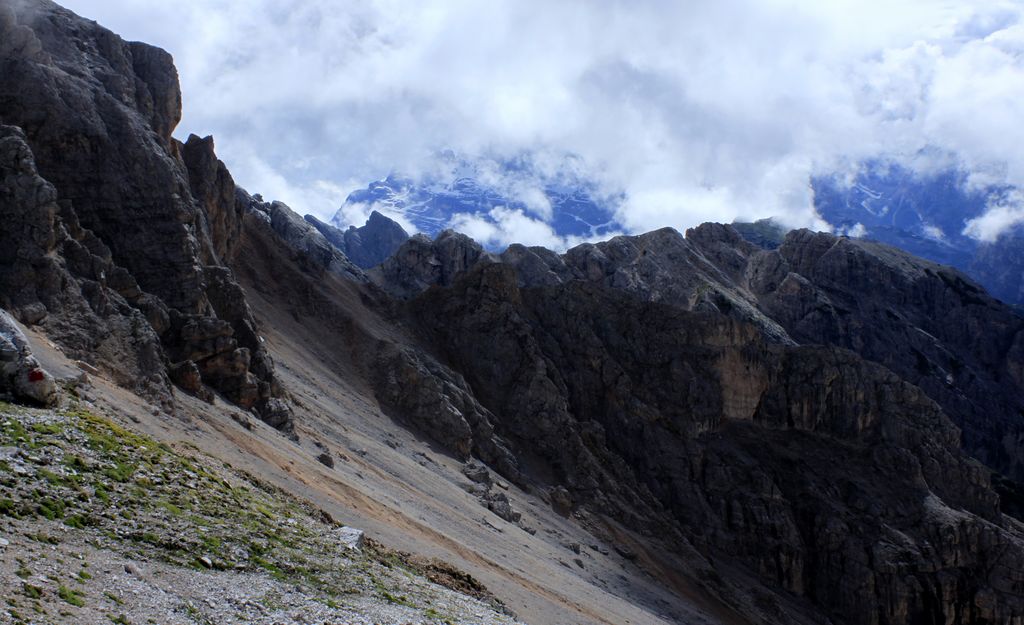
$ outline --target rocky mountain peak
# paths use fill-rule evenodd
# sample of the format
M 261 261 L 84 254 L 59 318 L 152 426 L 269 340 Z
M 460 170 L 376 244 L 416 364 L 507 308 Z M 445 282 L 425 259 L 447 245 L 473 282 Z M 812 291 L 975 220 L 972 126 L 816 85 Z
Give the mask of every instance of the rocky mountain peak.
M 374 210 L 362 227 L 351 225 L 345 232 L 310 215 L 306 215 L 305 220 L 318 230 L 327 240 L 359 267 L 367 269 L 378 265 L 397 251 L 400 246 L 409 238 L 408 233 L 396 222 Z

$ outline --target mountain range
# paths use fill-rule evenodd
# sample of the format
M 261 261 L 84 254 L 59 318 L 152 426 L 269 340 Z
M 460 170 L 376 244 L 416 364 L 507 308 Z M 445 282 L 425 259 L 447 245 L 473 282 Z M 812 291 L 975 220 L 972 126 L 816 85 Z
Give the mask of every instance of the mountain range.
M 4 618 L 14 623 L 135 622 L 373 623 L 830 624 L 1016 623 L 1024 613 L 1024 318 L 961 271 L 874 240 L 803 230 L 773 235 L 770 225 L 702 224 L 683 233 L 671 228 L 577 245 L 563 252 L 513 243 L 500 251 L 452 230 L 410 236 L 382 211 L 359 227 L 336 228 L 238 187 L 209 137 L 175 138 L 183 100 L 171 55 L 144 43 L 130 42 L 48 0 L 0 1 L 0 377 L 0 526 L 0 579 L 8 590 Z M 557 211 L 600 225 L 568 200 Z M 411 203 L 428 213 L 444 203 Z
M 991 205 L 1007 198 L 1014 190 L 1004 185 L 972 186 L 967 173 L 952 166 L 924 175 L 885 160 L 868 160 L 853 175 L 824 175 L 811 178 L 816 212 L 840 233 L 890 244 L 921 257 L 963 270 L 1001 300 L 1014 305 L 1024 305 L 1024 268 L 1020 253 L 1024 248 L 1024 233 L 1019 226 L 1011 227 L 989 242 L 969 232 L 970 223 L 982 216 Z M 350 195 L 331 221 L 335 227 L 346 228 L 351 214 L 362 214 L 368 206 L 409 223 L 415 230 L 433 237 L 448 227 L 458 229 L 468 214 L 494 224 L 494 209 L 519 210 L 548 225 L 556 236 L 597 240 L 626 230 L 615 218 L 622 196 L 604 197 L 583 176 L 561 176 L 556 185 L 545 181 L 545 176 L 517 161 L 485 160 L 485 165 L 471 165 L 463 158 L 447 177 L 426 177 L 422 180 L 392 175 Z M 482 241 L 493 252 L 504 248 L 504 241 Z M 544 210 L 533 209 L 524 197 L 539 197 Z

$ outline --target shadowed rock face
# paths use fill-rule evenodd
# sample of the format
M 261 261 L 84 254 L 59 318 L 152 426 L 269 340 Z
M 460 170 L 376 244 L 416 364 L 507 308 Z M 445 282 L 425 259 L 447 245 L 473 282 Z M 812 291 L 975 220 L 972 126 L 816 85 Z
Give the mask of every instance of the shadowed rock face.
M 475 266 L 448 288 L 430 290 L 410 302 L 410 316 L 434 353 L 461 372 L 513 453 L 547 467 L 550 482 L 566 486 L 575 502 L 585 509 L 609 512 L 633 527 L 742 562 L 769 583 L 814 600 L 830 617 L 849 623 L 941 622 L 955 614 L 958 622 L 985 622 L 1022 614 L 1020 575 L 1024 570 L 1024 539 L 1016 522 L 1001 515 L 986 469 L 960 452 L 958 430 L 926 394 L 883 367 L 835 347 L 800 347 L 769 342 L 757 326 L 710 312 L 690 312 L 673 305 L 647 302 L 613 288 L 582 280 L 542 288 L 520 288 L 515 270 L 501 263 Z M 987 563 L 999 558 L 1006 568 L 994 572 Z
M 3 207 L 11 227 L 3 232 L 20 247 L 18 271 L 8 272 L 1 297 L 23 323 L 41 323 L 64 347 L 110 370 L 118 381 L 134 389 L 147 388 L 170 402 L 167 374 L 184 389 L 209 399 L 211 390 L 287 429 L 290 423 L 268 353 L 254 339 L 255 322 L 244 304 L 228 306 L 223 294 L 242 295 L 223 262 L 241 229 L 241 215 L 234 201 L 234 181 L 214 154 L 212 140 L 193 137 L 184 146 L 170 136 L 180 117 L 181 98 L 170 54 L 144 44 L 123 42 L 118 36 L 45 0 L 0 5 L 0 119 L 10 126 L 5 163 L 14 202 Z
M 391 295 L 401 298 L 406 298 L 416 294 L 433 285 L 446 286 L 451 285 L 458 275 L 478 263 L 493 262 L 496 258 L 467 236 L 450 230 L 445 230 L 433 240 L 424 235 L 419 234 L 409 239 L 389 258 L 368 273 L 368 277 Z
M 1018 481 L 1024 480 L 1024 385 L 1012 372 L 1021 370 L 1020 346 L 1024 320 L 955 270 L 916 259 L 896 249 L 879 244 L 799 231 L 790 234 L 779 250 L 752 259 L 749 275 L 763 309 L 787 328 L 793 338 L 802 343 L 826 343 L 848 348 L 884 365 L 925 391 L 962 428 L 965 448 L 978 459 Z
M 365 225 L 360 227 L 350 226 L 348 230 L 343 231 L 310 215 L 305 215 L 305 220 L 317 229 L 333 245 L 337 248 L 359 267 L 366 269 L 379 265 L 398 250 L 398 249 L 409 237 L 408 233 L 397 223 L 376 211 L 372 211 Z
M 157 331 L 169 327 L 167 309 L 156 297 L 143 293 L 131 275 L 112 261 L 109 249 L 91 232 L 81 227 L 67 203 L 59 204 L 57 190 L 38 175 L 33 155 L 22 130 L 12 126 L 0 126 L 0 220 L 5 225 L 0 231 L 0 305 L 27 325 L 40 325 L 72 357 L 104 367 L 117 383 L 169 406 L 170 388 Z
M 664 303 L 686 310 L 712 312 L 755 325 L 768 341 L 785 345 L 820 344 L 846 348 L 883 365 L 920 388 L 963 430 L 965 448 L 984 463 L 1018 482 L 1024 482 L 1024 383 L 1021 347 L 1024 343 L 1024 318 L 989 295 L 956 270 L 925 261 L 885 245 L 806 231 L 792 231 L 778 249 L 766 250 L 745 241 L 730 225 L 706 224 L 681 235 L 672 228 L 578 247 L 561 256 L 544 249 L 512 245 L 499 259 L 515 269 L 519 286 L 536 287 L 583 281 L 616 289 L 644 301 Z M 428 252 L 429 243 L 410 241 L 384 265 L 389 271 L 371 274 L 387 291 L 408 297 L 432 284 L 451 284 L 450 274 L 442 283 L 440 272 L 428 273 L 421 268 L 441 266 Z M 413 272 L 418 280 L 405 278 Z
M 530 458 L 533 475 L 568 489 L 568 499 L 584 510 L 601 510 L 656 535 L 673 535 L 703 551 L 736 558 L 772 584 L 811 599 L 836 621 L 853 623 L 994 622 L 1020 615 L 1024 545 L 1018 522 L 1003 515 L 987 470 L 961 452 L 960 424 L 968 452 L 1014 477 L 1023 455 L 1013 444 L 1021 426 L 1021 319 L 955 272 L 881 245 L 803 231 L 791 233 L 777 251 L 747 244 L 732 227 L 707 224 L 682 236 L 670 229 L 575 248 L 564 255 L 513 245 L 499 259 L 480 257 L 454 276 L 433 269 L 444 266 L 431 242 L 411 240 L 372 277 L 391 293 L 408 298 L 409 321 L 431 353 L 463 376 L 480 404 L 494 416 L 488 422 L 516 457 Z M 992 557 L 1006 564 L 998 572 L 985 568 Z M 1017 512 L 1004 494 L 1003 509 Z

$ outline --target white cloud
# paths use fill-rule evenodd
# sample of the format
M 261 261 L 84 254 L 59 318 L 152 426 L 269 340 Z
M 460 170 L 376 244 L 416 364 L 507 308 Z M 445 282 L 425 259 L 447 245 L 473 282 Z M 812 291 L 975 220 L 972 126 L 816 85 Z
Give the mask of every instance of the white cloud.
M 1016 190 L 1004 196 L 989 202 L 986 212 L 981 216 L 968 221 L 963 232 L 967 235 L 986 242 L 991 242 L 997 239 L 1001 233 L 1024 222 L 1024 194 Z
M 858 222 L 852 226 L 845 228 L 841 228 L 837 229 L 836 234 L 838 234 L 854 238 L 861 238 L 867 236 L 868 232 L 866 228 L 863 224 Z
M 409 221 L 403 212 L 394 210 L 393 205 L 375 202 L 352 202 L 341 205 L 341 220 L 336 222 L 332 220 L 327 222 L 340 228 L 350 226 L 360 226 L 366 223 L 371 213 L 376 211 L 398 223 L 410 234 L 418 232 L 415 225 Z
M 523 210 L 500 206 L 492 209 L 485 215 L 466 213 L 459 213 L 452 216 L 447 227 L 463 233 L 490 249 L 502 249 L 513 243 L 522 243 L 541 246 L 560 252 L 587 241 L 610 238 L 620 233 L 612 233 L 599 237 L 559 236 L 548 223 L 525 214 Z
M 126 36 L 162 45 L 175 55 L 183 83 L 185 114 L 180 133 L 215 134 L 219 152 L 241 184 L 268 197 L 285 192 L 296 209 L 328 217 L 339 203 L 323 181 L 342 187 L 383 177 L 393 169 L 414 174 L 434 168 L 437 151 L 446 147 L 466 155 L 579 154 L 586 170 L 608 193 L 626 191 L 620 221 L 635 231 L 669 225 L 682 229 L 704 220 L 778 216 L 791 225 L 822 225 L 814 213 L 808 179 L 812 173 L 849 169 L 863 158 L 881 156 L 919 170 L 937 165 L 930 155 L 953 155 L 977 183 L 1024 184 L 1024 27 L 1020 2 L 952 0 L 726 0 L 711 3 L 556 0 L 426 0 L 416 3 L 381 0 L 285 2 L 281 0 L 183 0 L 169 4 L 119 0 L 65 0 L 66 5 Z M 995 205 L 989 224 L 1006 224 L 1005 209 Z M 531 213 L 544 218 L 544 203 L 532 202 Z M 522 229 L 542 239 L 544 231 Z

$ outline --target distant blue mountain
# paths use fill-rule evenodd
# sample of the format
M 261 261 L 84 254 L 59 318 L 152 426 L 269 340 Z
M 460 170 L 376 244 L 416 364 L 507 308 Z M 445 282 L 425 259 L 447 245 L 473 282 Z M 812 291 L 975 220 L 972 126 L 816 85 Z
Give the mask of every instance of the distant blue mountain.
M 522 211 L 524 215 L 548 224 L 558 236 L 601 237 L 623 230 L 613 217 L 620 198 L 600 196 L 596 185 L 569 171 L 560 171 L 553 174 L 540 172 L 525 158 L 506 161 L 485 161 L 482 165 L 449 159 L 453 164 L 448 174 L 423 177 L 416 180 L 396 174 L 372 183 L 366 188 L 351 193 L 331 222 L 339 228 L 347 227 L 351 215 L 361 213 L 356 205 L 365 205 L 390 216 L 400 215 L 418 230 L 432 236 L 447 228 L 457 215 L 466 214 L 491 222 L 495 221 L 490 211 L 503 208 Z
M 844 175 L 819 176 L 811 179 L 817 212 L 841 233 L 870 238 L 899 247 L 921 257 L 961 269 L 1007 303 L 1024 305 L 1024 229 L 1017 228 L 992 243 L 983 243 L 963 233 L 969 220 L 982 216 L 990 202 L 1013 191 L 1008 187 L 974 188 L 967 184 L 967 173 L 952 168 L 926 175 L 883 161 L 867 161 L 852 180 Z M 603 238 L 625 230 L 613 217 L 623 197 L 602 197 L 597 186 L 568 167 L 552 174 L 539 171 L 528 157 L 506 160 L 464 161 L 447 153 L 440 159 L 447 173 L 413 179 L 395 174 L 350 194 L 331 222 L 342 230 L 348 226 L 352 215 L 364 215 L 371 209 L 403 218 L 418 230 L 432 236 L 449 227 L 460 213 L 494 223 L 493 209 L 502 208 L 522 211 L 525 215 L 549 225 L 559 237 Z
M 852 181 L 838 175 L 812 178 L 816 208 L 820 216 L 837 228 L 839 232 L 854 234 L 893 245 L 924 258 L 961 269 L 989 290 L 994 295 L 1011 304 L 1024 304 L 1024 277 L 1020 270 L 1024 261 L 1019 255 L 1024 243 L 1020 229 L 1010 230 L 993 243 L 984 243 L 963 233 L 969 221 L 984 214 L 991 201 L 1006 196 L 1013 188 L 999 185 L 976 189 L 967 185 L 967 173 L 950 169 L 927 175 L 921 175 L 900 166 L 876 161 L 867 162 Z

